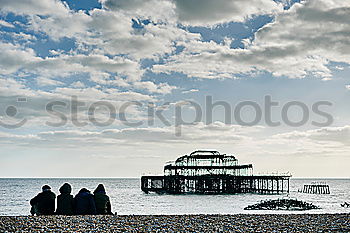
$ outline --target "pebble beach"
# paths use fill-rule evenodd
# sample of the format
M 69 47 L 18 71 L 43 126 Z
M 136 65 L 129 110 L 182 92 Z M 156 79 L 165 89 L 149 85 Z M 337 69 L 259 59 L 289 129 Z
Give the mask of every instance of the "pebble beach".
M 350 232 L 350 214 L 290 214 L 286 215 L 282 214 L 259 214 L 253 215 L 240 214 L 236 215 L 139 215 L 103 216 L 41 216 L 37 217 L 29 216 L 0 216 L 0 232 Z

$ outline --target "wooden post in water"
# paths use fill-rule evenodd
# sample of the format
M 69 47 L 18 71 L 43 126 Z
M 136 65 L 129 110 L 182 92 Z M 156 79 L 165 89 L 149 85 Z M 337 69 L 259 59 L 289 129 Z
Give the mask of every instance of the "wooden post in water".
M 328 185 L 322 184 L 312 184 L 310 185 L 304 185 L 302 192 L 304 193 L 315 194 L 330 194 L 330 190 Z M 289 186 L 289 182 L 288 180 L 288 184 Z

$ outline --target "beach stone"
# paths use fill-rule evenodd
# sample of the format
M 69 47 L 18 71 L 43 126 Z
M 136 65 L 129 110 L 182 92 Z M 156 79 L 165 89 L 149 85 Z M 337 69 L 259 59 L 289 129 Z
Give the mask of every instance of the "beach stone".
M 239 214 L 237 215 L 182 215 L 162 216 L 158 215 L 152 216 L 145 216 L 129 215 L 114 217 L 116 216 L 44 216 L 38 217 L 24 216 L 16 217 L 0 216 L 0 232 L 350 232 L 350 214 L 293 214 L 289 215 L 285 214 Z

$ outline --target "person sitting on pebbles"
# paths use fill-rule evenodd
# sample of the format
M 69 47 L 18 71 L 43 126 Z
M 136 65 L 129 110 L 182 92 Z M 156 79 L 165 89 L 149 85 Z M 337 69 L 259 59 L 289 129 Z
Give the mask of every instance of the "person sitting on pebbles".
M 103 184 L 99 184 L 95 190 L 94 193 L 94 199 L 96 207 L 97 213 L 99 215 L 113 215 L 112 211 L 111 210 L 111 205 L 109 197 L 106 194 L 105 188 Z
M 75 197 L 74 200 L 74 211 L 76 215 L 95 215 L 96 213 L 96 208 L 95 204 L 94 197 L 90 192 L 90 191 L 83 187 Z
M 40 193 L 32 199 L 31 199 L 30 203 L 31 207 L 31 214 L 34 215 L 53 215 L 55 211 L 55 203 L 56 195 L 51 191 L 51 187 L 45 184 L 42 188 L 42 192 Z
M 57 196 L 57 207 L 56 214 L 59 215 L 73 215 L 74 213 L 74 199 L 73 195 L 71 195 L 72 188 L 70 184 L 69 183 L 65 183 L 59 190 L 60 191 L 60 195 Z

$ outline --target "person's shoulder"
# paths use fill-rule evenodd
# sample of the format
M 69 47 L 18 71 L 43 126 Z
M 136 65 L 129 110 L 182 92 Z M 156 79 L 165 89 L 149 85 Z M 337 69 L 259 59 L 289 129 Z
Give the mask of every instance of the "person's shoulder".
M 38 193 L 36 196 L 31 199 L 31 201 L 35 201 L 39 199 L 40 198 L 42 193 Z
M 36 198 L 39 198 L 44 196 L 46 194 L 43 192 L 41 192 L 37 194 Z

